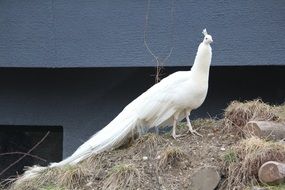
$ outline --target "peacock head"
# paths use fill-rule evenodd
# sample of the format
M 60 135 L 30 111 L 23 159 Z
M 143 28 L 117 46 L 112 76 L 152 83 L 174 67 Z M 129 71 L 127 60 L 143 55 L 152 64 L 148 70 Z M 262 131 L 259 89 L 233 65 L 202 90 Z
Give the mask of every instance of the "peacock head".
M 203 42 L 206 44 L 211 44 L 213 41 L 212 36 L 208 34 L 206 29 L 204 29 L 202 33 L 204 34 L 204 38 Z

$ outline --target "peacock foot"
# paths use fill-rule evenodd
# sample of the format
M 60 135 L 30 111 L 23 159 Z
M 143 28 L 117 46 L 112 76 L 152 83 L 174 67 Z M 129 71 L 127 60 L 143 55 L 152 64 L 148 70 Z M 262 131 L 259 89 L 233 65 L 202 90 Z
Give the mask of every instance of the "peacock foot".
M 203 135 L 202 135 L 195 130 L 194 129 L 187 131 L 194 135 L 201 136 L 199 137 L 203 137 Z
M 175 135 L 177 134 L 172 134 L 172 136 L 175 140 L 176 139 L 180 137 L 187 136 L 185 134 Z

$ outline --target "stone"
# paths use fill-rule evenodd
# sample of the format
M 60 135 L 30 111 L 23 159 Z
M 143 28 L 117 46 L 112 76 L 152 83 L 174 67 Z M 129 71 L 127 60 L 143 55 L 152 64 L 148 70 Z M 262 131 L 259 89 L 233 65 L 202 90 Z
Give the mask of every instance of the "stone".
M 245 128 L 246 134 L 250 136 L 253 135 L 259 137 L 261 137 L 272 140 L 280 140 L 285 138 L 285 124 L 272 121 L 250 121 L 246 124 Z
M 259 180 L 263 183 L 273 185 L 277 185 L 282 183 L 285 182 L 285 163 L 278 162 L 274 161 L 268 161 L 261 166 L 258 173 Z
M 190 184 L 189 189 L 192 190 L 214 190 L 220 182 L 221 178 L 219 173 L 215 167 L 209 166 L 210 167 L 205 167 L 201 168 L 195 172 L 192 176 L 190 180 Z

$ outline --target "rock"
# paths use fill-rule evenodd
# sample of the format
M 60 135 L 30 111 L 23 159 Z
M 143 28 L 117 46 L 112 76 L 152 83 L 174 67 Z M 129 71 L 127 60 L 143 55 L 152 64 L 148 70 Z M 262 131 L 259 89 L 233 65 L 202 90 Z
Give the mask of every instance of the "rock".
M 252 135 L 260 137 L 263 137 L 267 139 L 276 140 L 280 140 L 285 138 L 285 124 L 271 121 L 251 121 L 246 124 L 245 129 L 249 136 Z
M 274 161 L 270 161 L 265 163 L 260 167 L 258 174 L 259 180 L 263 183 L 269 184 L 272 185 L 277 185 L 281 183 L 285 182 L 285 163 L 282 163 Z
M 215 167 L 205 167 L 200 169 L 194 173 L 190 180 L 191 183 L 189 189 L 192 190 L 213 190 L 216 188 L 220 181 L 220 176 Z

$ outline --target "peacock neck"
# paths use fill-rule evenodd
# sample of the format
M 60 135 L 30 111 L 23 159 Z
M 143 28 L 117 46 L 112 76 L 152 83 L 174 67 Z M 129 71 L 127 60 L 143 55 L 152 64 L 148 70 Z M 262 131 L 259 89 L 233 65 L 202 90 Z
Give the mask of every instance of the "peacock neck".
M 191 69 L 191 70 L 195 76 L 196 75 L 200 78 L 202 78 L 208 81 L 210 65 L 211 63 L 212 53 L 211 46 L 202 42 L 199 46 L 195 59 L 194 63 Z

